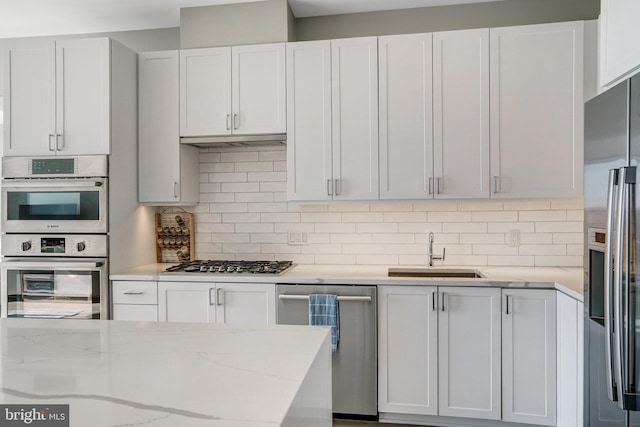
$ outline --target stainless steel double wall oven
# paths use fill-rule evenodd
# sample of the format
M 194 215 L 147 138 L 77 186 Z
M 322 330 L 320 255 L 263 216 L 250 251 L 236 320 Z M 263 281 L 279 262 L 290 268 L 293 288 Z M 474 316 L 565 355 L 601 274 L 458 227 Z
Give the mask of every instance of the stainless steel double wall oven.
M 0 317 L 25 317 L 107 319 L 109 315 L 108 276 L 108 156 L 80 156 L 76 157 L 3 157 L 1 214 L 2 238 L 1 296 Z

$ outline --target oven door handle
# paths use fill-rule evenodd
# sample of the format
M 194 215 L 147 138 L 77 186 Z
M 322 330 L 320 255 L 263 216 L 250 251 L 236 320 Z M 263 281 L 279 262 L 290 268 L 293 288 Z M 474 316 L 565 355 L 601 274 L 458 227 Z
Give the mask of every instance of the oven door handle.
M 27 188 L 31 189 L 35 188 L 52 189 L 62 189 L 66 191 L 72 190 L 74 188 L 84 188 L 88 187 L 105 188 L 106 179 L 90 179 L 86 180 L 82 179 L 70 179 L 60 178 L 55 180 L 30 179 L 30 180 L 13 179 L 3 180 L 4 187 L 9 191 L 16 189 L 20 189 Z
M 104 267 L 105 261 L 76 262 L 58 261 L 51 261 L 50 259 L 45 262 L 41 261 L 37 262 L 31 260 L 27 261 L 8 261 L 2 263 L 2 268 L 5 269 L 27 269 L 26 268 L 34 270 L 67 270 L 71 269 L 76 270 L 96 270 Z
M 337 299 L 339 301 L 364 302 L 372 302 L 371 296 L 338 296 Z M 279 300 L 308 300 L 310 295 L 301 295 L 283 294 L 278 295 Z

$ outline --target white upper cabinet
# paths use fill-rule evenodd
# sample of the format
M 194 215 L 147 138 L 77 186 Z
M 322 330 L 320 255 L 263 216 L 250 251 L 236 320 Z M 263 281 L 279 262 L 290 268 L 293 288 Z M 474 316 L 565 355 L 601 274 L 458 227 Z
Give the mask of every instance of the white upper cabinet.
M 637 42 L 640 38 L 640 27 L 637 20 L 640 15 L 640 3 L 636 0 L 601 0 L 600 5 L 599 30 L 599 45 L 600 49 L 599 60 L 599 80 L 600 86 L 611 86 L 625 78 L 632 76 L 640 70 L 640 46 Z
M 489 30 L 485 29 L 433 33 L 433 119 L 434 141 L 434 169 L 433 192 L 436 199 L 464 198 L 485 198 L 489 195 Z
M 198 148 L 179 143 L 179 119 L 178 104 L 179 70 L 178 51 L 163 51 L 139 53 L 139 154 L 138 158 L 139 202 L 150 204 L 197 204 L 199 197 Z
M 385 36 L 379 38 L 379 107 L 380 119 L 379 123 L 380 151 L 380 199 L 421 199 L 433 197 L 433 164 L 432 69 L 432 34 L 427 34 Z
M 377 37 L 366 37 L 341 40 L 293 43 L 287 45 L 287 95 L 288 101 L 287 142 L 288 198 L 292 200 L 363 200 L 378 199 L 378 140 Z
M 332 178 L 331 92 L 331 45 L 329 40 L 323 41 L 287 43 L 287 188 L 289 200 L 331 200 L 333 183 Z
M 107 38 L 65 40 L 52 42 L 35 42 L 30 47 L 8 48 L 5 57 L 5 121 L 4 156 L 39 155 L 85 155 L 110 153 L 110 141 L 111 41 Z
M 366 37 L 335 40 L 331 40 L 332 68 L 332 107 L 333 191 L 333 200 L 370 200 L 379 198 L 378 180 L 378 74 L 377 37 Z
M 285 44 L 281 43 L 250 46 L 240 46 L 232 48 L 232 89 L 233 133 L 246 134 L 286 133 L 285 56 Z
M 285 57 L 285 43 L 215 48 L 180 50 L 180 136 L 238 135 L 257 134 L 282 133 L 286 132 Z
M 222 135 L 231 133 L 231 48 L 224 47 L 220 48 L 180 50 L 180 136 Z
M 489 30 L 481 29 L 422 34 L 379 37 L 380 111 L 380 199 L 419 199 L 480 198 L 489 196 Z
M 490 29 L 491 83 L 491 173 L 492 197 L 500 198 L 519 197 L 581 197 L 583 190 L 582 177 L 583 153 L 583 22 L 565 22 L 559 23 Z

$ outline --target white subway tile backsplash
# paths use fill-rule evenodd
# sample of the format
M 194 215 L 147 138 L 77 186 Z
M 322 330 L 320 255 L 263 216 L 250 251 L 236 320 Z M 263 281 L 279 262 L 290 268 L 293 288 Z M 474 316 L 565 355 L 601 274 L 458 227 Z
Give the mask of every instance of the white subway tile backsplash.
M 551 221 L 563 221 L 567 220 L 566 211 L 555 211 L 548 210 L 544 211 L 523 211 L 519 213 L 519 220 L 523 222 Z
M 232 163 L 241 162 L 255 162 L 259 160 L 259 153 L 255 151 L 249 152 L 239 152 L 233 151 L 235 152 L 224 152 L 220 153 L 220 162 L 234 162 Z
M 444 223 L 457 222 L 471 222 L 472 216 L 472 212 L 428 212 L 428 222 L 440 222 Z
M 220 191 L 223 192 L 237 193 L 248 192 L 256 192 L 260 191 L 260 183 L 254 182 L 247 182 L 245 183 L 221 183 L 221 187 Z
M 247 259 L 287 259 L 303 264 L 426 265 L 429 233 L 435 233 L 434 251 L 438 254 L 446 247 L 446 261 L 436 265 L 487 266 L 581 266 L 583 238 L 583 200 L 473 200 L 469 201 L 433 200 L 406 202 L 385 201 L 305 203 L 287 201 L 286 164 L 286 147 L 261 147 L 254 148 L 200 149 L 200 204 L 189 210 L 196 214 L 196 257 L 202 258 Z M 304 245 L 288 245 L 288 235 L 290 231 L 307 232 L 308 242 Z M 520 231 L 520 246 L 508 246 L 510 230 Z

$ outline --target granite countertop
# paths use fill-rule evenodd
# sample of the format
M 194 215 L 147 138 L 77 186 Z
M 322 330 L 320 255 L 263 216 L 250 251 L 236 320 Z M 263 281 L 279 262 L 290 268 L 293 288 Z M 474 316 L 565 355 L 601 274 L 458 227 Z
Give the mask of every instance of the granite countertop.
M 301 326 L 251 326 L 174 323 L 119 322 L 102 320 L 0 319 L 0 403 L 29 405 L 52 404 L 69 404 L 71 426 L 213 426 L 238 427 L 281 426 L 311 368 L 321 351 L 327 351 L 327 362 L 330 357 L 328 328 Z M 329 406 L 325 425 L 330 425 L 331 412 Z
M 297 265 L 280 276 L 260 275 L 189 273 L 165 273 L 165 269 L 172 264 L 150 264 L 135 269 L 110 275 L 110 280 L 144 280 L 175 281 L 228 282 L 253 282 L 311 284 L 407 285 L 470 286 L 489 286 L 519 288 L 556 289 L 580 301 L 583 301 L 584 269 L 575 267 L 479 267 L 438 265 L 433 269 L 474 269 L 485 277 L 476 279 L 464 278 L 422 278 L 388 277 L 388 268 L 432 268 L 423 266 L 376 266 L 354 265 Z

